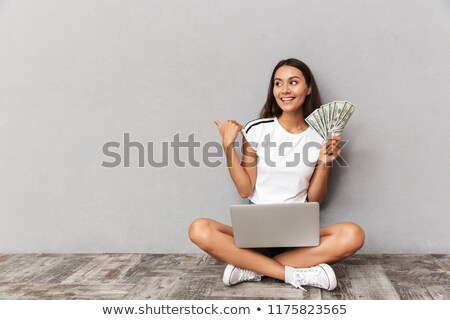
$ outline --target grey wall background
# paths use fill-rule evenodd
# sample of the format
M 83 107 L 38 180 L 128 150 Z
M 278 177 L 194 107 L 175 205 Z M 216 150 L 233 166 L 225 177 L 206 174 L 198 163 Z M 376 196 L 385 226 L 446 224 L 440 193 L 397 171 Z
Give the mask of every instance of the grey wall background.
M 123 142 L 125 132 L 130 133 L 131 140 L 143 143 L 153 141 L 160 157 L 162 141 L 171 141 L 177 132 L 184 141 L 192 132 L 202 146 L 209 141 L 220 141 L 213 119 L 235 119 L 244 124 L 256 117 L 264 101 L 270 74 L 277 61 L 294 56 L 306 62 L 315 74 L 324 102 L 346 99 L 354 103 L 357 109 L 344 133 L 349 142 L 342 153 L 350 168 L 333 168 L 327 201 L 323 204 L 322 221 L 324 225 L 342 221 L 353 221 L 364 227 L 367 237 L 364 253 L 449 253 L 449 170 L 448 121 L 450 117 L 450 5 L 448 1 L 369 1 L 365 0 L 329 1 L 151 1 L 69 0 L 15 1 L 0 1 L 0 252 L 199 252 L 188 239 L 187 228 L 194 219 L 203 216 L 230 223 L 228 205 L 243 202 L 235 190 L 224 164 L 217 168 L 195 167 L 138 168 L 137 150 L 132 150 L 131 167 L 103 168 L 100 163 L 112 160 L 102 154 L 102 145 L 109 141 Z M 194 157 L 201 160 L 202 150 L 197 149 Z

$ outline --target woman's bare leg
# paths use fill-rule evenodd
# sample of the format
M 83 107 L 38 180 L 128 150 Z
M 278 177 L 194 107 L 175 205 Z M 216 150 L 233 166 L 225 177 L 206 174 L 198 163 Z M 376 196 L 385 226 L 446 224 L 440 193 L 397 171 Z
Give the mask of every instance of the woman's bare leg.
M 284 281 L 285 273 L 285 265 L 293 267 L 310 267 L 322 263 L 330 263 L 339 261 L 351 255 L 361 248 L 364 242 L 364 232 L 358 225 L 351 223 L 339 223 L 320 229 L 320 245 L 316 247 L 307 247 L 294 249 L 271 258 L 253 249 L 245 249 L 237 248 L 234 243 L 232 228 L 211 219 L 201 218 L 194 221 L 189 228 L 189 235 L 191 240 L 207 253 L 217 259 L 234 265 L 240 268 L 251 270 L 264 275 Z
M 273 257 L 277 261 L 284 265 L 298 268 L 315 266 L 321 263 L 333 263 L 344 259 L 352 255 L 363 246 L 365 238 L 364 230 L 357 225 L 349 222 L 344 222 L 331 225 L 320 229 L 320 245 L 315 247 L 308 247 L 296 248 Z
M 229 263 L 240 268 L 251 270 L 264 275 L 277 279 L 284 280 L 285 266 L 274 260 L 253 249 L 245 249 L 237 248 L 234 243 L 232 228 L 211 219 L 201 218 L 194 221 L 189 228 L 189 235 L 191 240 L 203 250 L 218 260 Z

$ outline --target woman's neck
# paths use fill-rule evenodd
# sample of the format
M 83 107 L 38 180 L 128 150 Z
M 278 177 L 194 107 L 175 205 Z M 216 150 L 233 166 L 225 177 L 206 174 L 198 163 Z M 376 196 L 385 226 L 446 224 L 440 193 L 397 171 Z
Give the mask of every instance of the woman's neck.
M 308 128 L 308 124 L 304 121 L 304 118 L 302 110 L 294 112 L 284 112 L 278 117 L 278 121 L 288 132 L 293 133 L 299 133 L 304 131 Z

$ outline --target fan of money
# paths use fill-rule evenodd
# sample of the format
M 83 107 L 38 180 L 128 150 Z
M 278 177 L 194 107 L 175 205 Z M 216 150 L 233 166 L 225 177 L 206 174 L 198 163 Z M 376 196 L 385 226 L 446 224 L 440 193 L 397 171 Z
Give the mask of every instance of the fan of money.
M 325 141 L 329 141 L 331 138 L 331 136 L 340 136 L 344 128 L 348 122 L 355 109 L 354 105 L 347 101 L 333 101 L 333 102 L 325 104 L 321 106 L 309 115 L 305 120 L 308 124 L 320 134 Z

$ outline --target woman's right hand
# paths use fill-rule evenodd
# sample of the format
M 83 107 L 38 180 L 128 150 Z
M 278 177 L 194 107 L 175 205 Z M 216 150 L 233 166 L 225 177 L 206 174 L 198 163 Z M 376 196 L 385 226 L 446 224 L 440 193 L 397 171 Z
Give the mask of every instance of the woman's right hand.
M 240 131 L 242 130 L 243 126 L 238 123 L 237 121 L 233 120 L 226 120 L 222 125 L 219 120 L 215 119 L 214 122 L 219 130 L 222 139 L 222 143 L 225 148 L 234 143 Z

